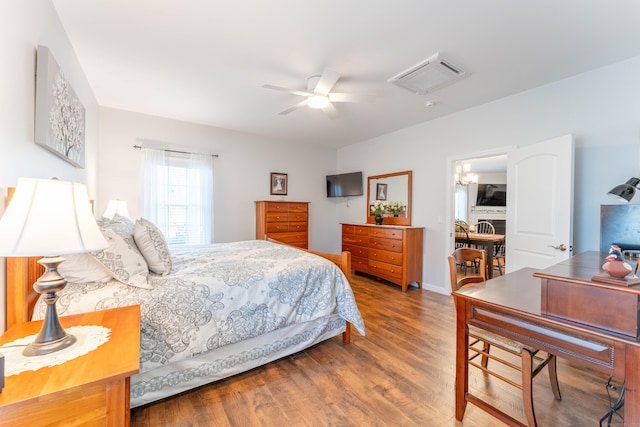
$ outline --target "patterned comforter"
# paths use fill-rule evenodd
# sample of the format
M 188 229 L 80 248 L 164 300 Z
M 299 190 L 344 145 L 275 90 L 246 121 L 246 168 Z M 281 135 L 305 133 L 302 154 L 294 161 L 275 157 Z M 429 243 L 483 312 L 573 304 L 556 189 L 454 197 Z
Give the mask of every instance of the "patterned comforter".
M 295 323 L 301 323 L 335 314 L 352 323 L 364 336 L 364 324 L 348 281 L 337 266 L 324 258 L 293 248 L 264 241 L 245 241 L 183 248 L 172 248 L 173 268 L 168 276 L 148 276 L 153 289 L 144 289 L 116 282 L 69 283 L 62 293 L 57 306 L 60 315 L 141 304 L 141 373 L 166 364 L 193 357 L 218 348 L 264 334 Z M 40 303 L 37 309 L 40 318 L 44 313 L 44 304 Z

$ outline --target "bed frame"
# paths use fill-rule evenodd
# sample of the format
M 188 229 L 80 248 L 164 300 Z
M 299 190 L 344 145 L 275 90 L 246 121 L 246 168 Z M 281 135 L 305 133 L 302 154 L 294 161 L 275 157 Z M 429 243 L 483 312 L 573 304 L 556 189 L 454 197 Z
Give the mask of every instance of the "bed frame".
M 6 305 L 6 329 L 15 324 L 30 321 L 39 295 L 32 286 L 44 272 L 44 267 L 37 263 L 40 257 L 7 257 L 6 262 Z M 343 252 L 339 255 L 312 251 L 307 251 L 327 259 L 340 267 L 349 282 L 351 281 L 351 252 Z M 347 321 L 345 330 L 342 334 L 343 343 L 348 344 L 351 340 L 351 324 Z M 14 193 L 14 188 L 8 188 L 7 205 Z M 265 236 L 266 240 L 281 244 L 283 243 Z

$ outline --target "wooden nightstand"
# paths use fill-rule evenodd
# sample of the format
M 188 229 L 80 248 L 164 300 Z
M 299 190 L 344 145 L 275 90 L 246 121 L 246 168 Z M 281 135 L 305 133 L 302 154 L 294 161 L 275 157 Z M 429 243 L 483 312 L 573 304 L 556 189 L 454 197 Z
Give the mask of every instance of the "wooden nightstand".
M 140 324 L 140 313 L 139 306 L 126 307 L 63 317 L 59 319 L 64 328 L 79 325 L 99 325 L 112 329 L 110 340 L 89 353 L 59 365 L 26 372 L 6 377 L 5 387 L 0 395 L 0 426 L 81 425 L 128 426 L 130 415 L 129 398 L 130 376 L 139 372 Z M 0 345 L 38 332 L 42 321 L 14 324 L 0 339 Z

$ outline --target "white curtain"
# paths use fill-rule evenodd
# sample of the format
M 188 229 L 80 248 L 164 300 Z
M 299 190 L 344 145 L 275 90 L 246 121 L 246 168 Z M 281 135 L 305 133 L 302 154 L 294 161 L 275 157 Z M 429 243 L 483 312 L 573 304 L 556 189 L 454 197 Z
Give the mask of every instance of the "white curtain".
M 165 205 L 167 200 L 167 188 L 165 184 L 168 182 L 168 170 L 166 161 L 165 151 L 148 148 L 142 148 L 142 155 L 143 163 L 142 167 L 143 175 L 143 216 L 155 224 L 159 224 L 158 209 L 158 205 Z
M 213 221 L 213 160 L 211 155 L 176 153 L 155 149 L 143 148 L 143 177 L 144 216 L 157 225 L 164 234 L 169 244 L 207 244 L 213 241 L 212 225 Z

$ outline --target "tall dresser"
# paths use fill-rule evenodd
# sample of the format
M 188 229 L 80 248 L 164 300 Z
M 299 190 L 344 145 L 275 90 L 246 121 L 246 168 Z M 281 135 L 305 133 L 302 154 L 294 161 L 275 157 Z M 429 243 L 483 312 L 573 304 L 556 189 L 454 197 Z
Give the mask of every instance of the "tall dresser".
M 402 291 L 406 292 L 409 284 L 416 282 L 421 289 L 422 285 L 423 227 L 394 226 L 362 224 L 342 224 L 342 250 L 351 252 L 351 264 L 353 270 L 370 274 L 389 281 L 402 287 Z
M 267 235 L 272 238 L 281 242 L 305 249 L 308 249 L 308 224 L 309 202 L 267 201 L 256 201 L 256 239 L 260 240 L 265 239 Z

